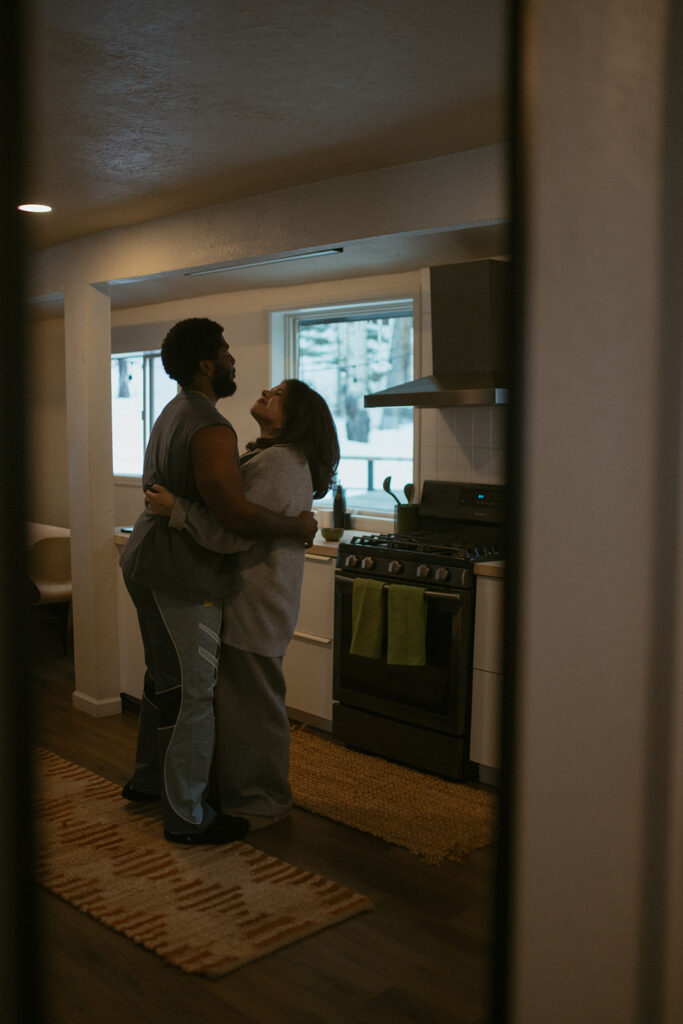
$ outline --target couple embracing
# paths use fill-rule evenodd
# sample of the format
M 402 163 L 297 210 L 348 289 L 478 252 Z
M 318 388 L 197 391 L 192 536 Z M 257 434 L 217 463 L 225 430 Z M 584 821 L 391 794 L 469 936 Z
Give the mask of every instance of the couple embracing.
M 235 430 L 216 408 L 217 400 L 235 394 L 235 362 L 219 324 L 202 317 L 177 322 L 164 339 L 161 356 L 165 371 L 181 386 L 178 395 L 163 409 L 151 432 L 142 474 L 146 503 L 120 560 L 126 585 L 137 609 L 146 662 L 135 770 L 122 795 L 130 801 L 161 800 L 165 839 L 190 845 L 227 843 L 284 818 L 292 805 L 288 781 L 289 735 L 282 661 L 298 616 L 305 548 L 311 545 L 318 525 L 311 511 L 312 499 L 323 497 L 331 486 L 340 457 L 334 422 L 323 397 L 295 378 L 263 391 L 250 410 L 261 433 L 240 458 Z

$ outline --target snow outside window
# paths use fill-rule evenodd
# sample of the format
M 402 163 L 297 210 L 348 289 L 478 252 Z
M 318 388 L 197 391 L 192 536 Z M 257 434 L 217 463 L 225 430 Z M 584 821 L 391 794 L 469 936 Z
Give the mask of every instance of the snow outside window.
M 111 361 L 112 427 L 113 467 L 114 475 L 138 477 L 142 476 L 144 453 L 152 426 L 162 409 L 177 394 L 177 384 L 167 376 L 163 368 L 159 352 L 113 354 Z
M 408 407 L 365 409 L 362 396 L 413 378 L 413 316 L 412 301 L 387 304 L 301 312 L 285 316 L 286 353 L 283 377 L 299 377 L 326 399 L 336 423 L 341 451 L 338 479 L 346 491 L 347 508 L 360 511 L 394 511 L 395 503 L 382 487 L 385 478 L 391 475 L 391 489 L 403 500 L 403 486 L 413 480 L 413 409 Z

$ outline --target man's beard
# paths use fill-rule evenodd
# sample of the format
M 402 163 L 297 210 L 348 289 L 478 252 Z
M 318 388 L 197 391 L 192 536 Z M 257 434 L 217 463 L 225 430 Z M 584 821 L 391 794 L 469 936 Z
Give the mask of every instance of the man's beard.
M 214 392 L 217 398 L 223 398 L 232 396 L 235 393 L 237 386 L 233 375 L 227 371 L 223 374 L 214 376 L 212 384 Z

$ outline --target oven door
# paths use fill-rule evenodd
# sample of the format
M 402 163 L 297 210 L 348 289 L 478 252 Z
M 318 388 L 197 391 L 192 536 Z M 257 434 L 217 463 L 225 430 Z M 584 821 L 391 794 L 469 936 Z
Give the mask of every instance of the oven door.
M 426 664 L 422 666 L 388 665 L 386 659 L 386 603 L 389 584 L 384 589 L 384 626 L 381 658 L 375 659 L 351 654 L 353 576 L 337 571 L 335 578 L 335 620 L 333 693 L 335 704 L 333 715 L 334 733 L 347 742 L 401 761 L 460 778 L 467 751 L 471 703 L 473 627 L 473 592 L 469 589 L 448 590 L 422 585 L 426 604 Z M 430 763 L 416 764 L 416 759 L 431 761 L 430 748 L 436 750 L 441 745 L 446 752 L 436 767 Z M 454 757 L 458 764 L 458 771 L 445 771 L 440 762 L 452 763 Z M 418 747 L 424 747 L 425 755 L 415 754 Z M 458 737 L 454 745 L 446 737 Z

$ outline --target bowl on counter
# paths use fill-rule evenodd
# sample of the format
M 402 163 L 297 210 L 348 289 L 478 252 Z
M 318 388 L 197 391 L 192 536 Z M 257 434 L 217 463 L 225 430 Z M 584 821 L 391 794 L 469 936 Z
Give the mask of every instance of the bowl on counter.
M 332 541 L 338 541 L 342 536 L 344 531 L 343 528 L 333 527 L 323 527 L 320 532 L 325 540 Z

